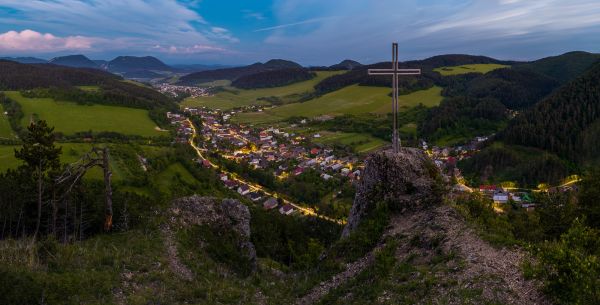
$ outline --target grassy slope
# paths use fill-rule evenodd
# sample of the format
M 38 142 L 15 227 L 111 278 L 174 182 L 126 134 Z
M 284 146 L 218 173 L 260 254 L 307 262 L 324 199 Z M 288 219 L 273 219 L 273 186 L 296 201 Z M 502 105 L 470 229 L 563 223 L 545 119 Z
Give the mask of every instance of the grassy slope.
M 380 139 L 371 136 L 367 134 L 353 133 L 333 132 L 323 131 L 325 132 L 320 132 L 321 138 L 313 139 L 313 141 L 317 143 L 328 144 L 339 144 L 352 147 L 355 152 L 359 153 L 366 153 L 374 150 L 386 145 L 386 142 Z
M 391 100 L 389 96 L 390 89 L 382 87 L 373 87 L 353 85 L 322 96 L 307 102 L 290 104 L 268 110 L 258 113 L 245 113 L 233 118 L 237 121 L 260 124 L 279 121 L 292 116 L 297 116 L 314 117 L 322 115 L 360 114 L 367 113 L 387 113 L 391 111 Z M 432 87 L 432 88 L 415 92 L 407 95 L 403 95 L 399 97 L 400 107 L 400 111 L 413 107 L 421 103 L 427 106 L 434 106 L 439 104 L 442 99 L 440 87 Z
M 93 130 L 94 132 L 105 131 L 111 131 L 129 135 L 152 136 L 160 135 L 160 132 L 155 130 L 155 123 L 150 119 L 146 110 L 114 106 L 96 105 L 80 105 L 70 102 L 57 102 L 52 99 L 42 98 L 31 99 L 22 97 L 20 93 L 12 91 L 13 92 L 5 92 L 7 96 L 21 104 L 25 117 L 22 122 L 23 127 L 27 124 L 31 115 L 36 114 L 39 118 L 44 119 L 48 122 L 50 126 L 55 126 L 55 130 L 67 134 L 72 134 L 76 132 Z
M 496 69 L 504 68 L 509 66 L 505 65 L 495 64 L 472 64 L 468 65 L 464 65 L 451 67 L 443 67 L 434 69 L 434 71 L 438 72 L 444 76 L 452 75 L 456 75 L 470 73 L 481 73 L 485 74 Z
M 9 123 L 8 118 L 4 113 L 4 110 L 2 105 L 0 105 L 0 138 L 11 138 L 15 137 Z
M 318 71 L 316 77 L 310 80 L 296 83 L 289 85 L 280 87 L 249 90 L 239 89 L 231 87 L 225 87 L 226 90 L 218 93 L 210 97 L 188 98 L 181 105 L 185 107 L 191 107 L 206 106 L 210 108 L 224 110 L 242 106 L 258 104 L 266 104 L 265 102 L 257 101 L 258 98 L 275 96 L 281 98 L 313 92 L 314 86 L 322 80 L 332 75 L 342 73 L 345 71 Z M 215 85 L 223 85 L 223 83 L 215 82 L 211 82 Z
M 57 145 L 62 147 L 61 163 L 72 163 L 77 161 L 92 148 L 92 144 L 80 143 L 61 143 Z M 21 148 L 18 146 L 0 145 L 0 172 L 4 172 L 8 169 L 14 169 L 23 163 L 14 157 L 14 149 Z M 113 174 L 113 179 L 116 181 L 124 179 L 120 166 L 114 160 L 111 163 Z M 102 177 L 102 173 L 100 168 L 93 168 L 90 172 L 87 177 L 101 179 Z

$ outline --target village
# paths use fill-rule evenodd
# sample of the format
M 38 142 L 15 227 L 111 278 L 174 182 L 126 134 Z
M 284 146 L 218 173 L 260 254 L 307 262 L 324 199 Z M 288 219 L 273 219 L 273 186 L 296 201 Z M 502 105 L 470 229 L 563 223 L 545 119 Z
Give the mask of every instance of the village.
M 202 126 L 197 130 L 203 152 L 211 151 L 219 153 L 223 158 L 237 162 L 249 164 L 253 169 L 260 170 L 272 169 L 274 177 L 281 180 L 300 175 L 310 169 L 317 171 L 325 182 L 333 178 L 347 178 L 348 184 L 359 180 L 363 166 L 357 155 L 336 156 L 333 149 L 311 143 L 310 139 L 302 135 L 288 132 L 272 127 L 257 128 L 229 123 L 231 114 L 207 109 L 185 108 L 184 114 L 167 113 L 167 116 L 178 132 L 174 142 L 181 143 L 188 143 L 192 138 L 195 130 L 192 121 L 187 118 L 201 118 Z M 279 207 L 280 213 L 289 215 L 295 212 L 294 206 L 272 196 L 267 196 L 266 192 L 223 171 L 219 171 L 220 179 L 225 187 L 234 190 L 254 202 L 262 202 L 264 209 L 273 209 Z M 215 167 L 207 158 L 197 161 L 206 168 Z
M 172 97 L 177 98 L 182 96 L 189 97 L 193 98 L 206 96 L 210 96 L 210 88 L 204 88 L 193 86 L 188 86 L 174 85 L 167 83 L 162 83 L 154 85 L 155 89 L 164 94 Z
M 190 108 L 184 108 L 184 114 L 167 113 L 167 116 L 177 131 L 175 142 L 184 144 L 191 142 L 195 129 L 190 118 L 199 118 L 203 125 L 197 130 L 202 152 L 215 151 L 225 159 L 248 164 L 255 170 L 272 170 L 275 177 L 281 180 L 300 175 L 309 169 L 318 171 L 324 181 L 334 178 L 346 178 L 350 184 L 359 180 L 364 166 L 360 157 L 355 155 L 336 155 L 333 149 L 312 143 L 310 137 L 271 126 L 265 127 L 257 127 L 234 124 L 230 120 L 235 111 L 223 112 L 217 110 Z M 493 135 L 475 137 L 468 144 L 446 147 L 431 146 L 425 141 L 421 141 L 421 147 L 430 157 L 442 173 L 446 181 L 453 184 L 452 193 L 465 193 L 478 192 L 493 201 L 495 210 L 501 212 L 505 206 L 511 203 L 517 204 L 527 210 L 535 209 L 535 203 L 531 194 L 535 190 L 516 188 L 512 185 L 492 185 L 468 186 L 456 163 L 474 155 Z M 293 205 L 287 204 L 275 197 L 266 195 L 261 189 L 221 171 L 220 178 L 225 187 L 234 190 L 254 202 L 262 202 L 264 209 L 279 209 L 280 213 L 288 215 L 293 214 L 296 210 Z M 548 191 L 568 191 L 575 187 L 571 182 Z M 205 168 L 215 167 L 208 159 L 196 160 Z

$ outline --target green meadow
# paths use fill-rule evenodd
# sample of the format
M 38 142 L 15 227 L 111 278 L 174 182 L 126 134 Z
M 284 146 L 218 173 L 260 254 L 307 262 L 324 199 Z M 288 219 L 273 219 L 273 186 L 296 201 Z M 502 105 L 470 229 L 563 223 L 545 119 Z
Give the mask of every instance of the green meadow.
M 383 114 L 391 112 L 391 106 L 390 89 L 382 87 L 373 87 L 353 85 L 327 94 L 312 100 L 306 102 L 289 104 L 259 112 L 251 113 L 243 113 L 236 115 L 233 119 L 238 122 L 245 123 L 252 123 L 256 124 L 277 122 L 293 116 L 302 116 L 311 118 L 323 115 L 335 115 L 352 114 L 357 115 L 367 113 L 372 113 Z M 399 96 L 400 111 L 409 109 L 420 104 L 430 107 L 438 105 L 442 99 L 440 87 L 433 87 L 429 89 L 417 91 L 406 95 Z
M 357 153 L 367 153 L 382 147 L 388 143 L 381 139 L 373 137 L 367 134 L 355 133 L 333 132 L 327 131 L 323 131 L 319 133 L 322 137 L 313 139 L 313 142 L 321 144 L 330 145 L 335 144 L 342 145 L 350 147 Z
M 188 98 L 182 102 L 182 107 L 199 107 L 203 106 L 214 109 L 228 110 L 236 107 L 252 105 L 265 105 L 270 103 L 263 101 L 259 101 L 258 98 L 276 97 L 288 102 L 292 102 L 296 100 L 306 93 L 314 92 L 314 86 L 327 77 L 337 74 L 343 73 L 346 71 L 318 71 L 316 77 L 310 80 L 279 87 L 248 90 L 230 87 L 227 82 L 219 81 L 206 84 L 221 86 L 222 90 L 214 95 L 209 97 Z
M 162 134 L 154 128 L 156 125 L 150 118 L 147 110 L 115 106 L 97 105 L 81 105 L 71 102 L 64 102 L 58 101 L 48 98 L 25 98 L 19 92 L 12 91 L 4 93 L 10 98 L 18 102 L 22 107 L 25 116 L 21 124 L 26 127 L 31 116 L 46 120 L 50 126 L 54 126 L 56 131 L 66 134 L 72 134 L 77 132 L 86 131 L 100 132 L 103 131 L 116 132 L 127 135 L 156 136 Z
M 14 138 L 14 134 L 10 126 L 7 115 L 4 114 L 4 110 L 2 105 L 0 105 L 0 139 L 3 138 L 7 139 Z
M 92 144 L 80 143 L 57 143 L 58 146 L 62 147 L 61 163 L 73 163 L 77 161 L 86 153 L 90 151 Z M 20 148 L 20 146 L 0 145 L 0 172 L 3 172 L 9 169 L 14 169 L 23 164 L 22 162 L 14 157 L 14 150 Z M 112 159 L 111 164 L 113 174 L 113 178 L 117 181 L 123 179 L 122 171 L 117 161 Z M 102 176 L 101 168 L 94 168 L 88 173 L 87 177 L 100 179 Z
M 468 65 L 454 66 L 448 67 L 444 67 L 433 69 L 437 72 L 444 76 L 457 75 L 471 73 L 480 73 L 484 74 L 494 70 L 509 67 L 511 67 L 507 65 L 495 64 L 472 64 Z

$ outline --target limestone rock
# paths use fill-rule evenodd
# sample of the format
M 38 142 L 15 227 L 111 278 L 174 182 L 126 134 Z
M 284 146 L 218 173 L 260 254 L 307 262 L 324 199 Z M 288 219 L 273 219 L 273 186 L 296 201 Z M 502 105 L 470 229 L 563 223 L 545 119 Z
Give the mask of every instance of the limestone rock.
M 170 210 L 171 214 L 170 224 L 180 228 L 184 228 L 196 225 L 208 225 L 214 229 L 225 228 L 232 229 L 240 238 L 240 244 L 238 245 L 241 251 L 247 255 L 253 265 L 251 269 L 256 270 L 256 251 L 254 246 L 250 239 L 250 227 L 251 215 L 248 207 L 237 200 L 229 199 L 220 200 L 212 197 L 204 197 L 195 195 L 189 197 L 179 198 L 174 201 Z
M 380 151 L 369 156 L 365 162 L 365 169 L 357 190 L 356 196 L 346 225 L 341 236 L 348 236 L 352 230 L 356 228 L 365 214 L 378 202 L 387 201 L 391 206 L 392 210 L 401 211 L 408 209 L 417 209 L 440 202 L 440 184 L 438 180 L 439 172 L 437 168 L 423 151 L 413 148 L 402 148 L 397 155 L 390 151 Z

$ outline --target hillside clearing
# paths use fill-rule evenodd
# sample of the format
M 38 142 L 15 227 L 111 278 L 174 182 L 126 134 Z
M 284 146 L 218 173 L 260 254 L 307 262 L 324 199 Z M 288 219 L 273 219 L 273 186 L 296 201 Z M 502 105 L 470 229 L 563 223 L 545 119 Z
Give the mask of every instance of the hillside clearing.
M 48 98 L 25 98 L 19 92 L 12 91 L 5 92 L 6 96 L 18 102 L 22 107 L 25 116 L 20 125 L 27 126 L 31 117 L 42 119 L 46 120 L 50 126 L 54 126 L 56 131 L 69 135 L 78 132 L 90 131 L 97 132 L 116 132 L 127 135 L 152 136 L 157 136 L 161 134 L 153 128 L 157 125 L 149 118 L 147 110 L 115 106 L 97 105 L 81 105 L 71 102 L 64 102 L 58 101 Z
M 4 138 L 6 139 L 10 139 L 14 138 L 14 134 L 10 126 L 7 115 L 5 113 L 4 115 L 4 110 L 2 105 L 0 105 L 0 139 Z
M 262 112 L 250 113 L 242 113 L 234 117 L 233 120 L 243 123 L 252 123 L 256 124 L 277 122 L 293 116 L 302 116 L 312 118 L 323 115 L 330 115 L 334 116 L 346 114 L 350 114 L 357 115 L 367 113 L 372 113 L 383 114 L 391 112 L 391 99 L 389 95 L 391 89 L 382 87 L 373 87 L 353 85 L 322 96 L 318 98 L 302 103 L 295 103 L 269 109 Z M 399 96 L 400 111 L 409 109 L 420 104 L 430 107 L 438 105 L 442 101 L 441 91 L 441 87 L 433 87 L 429 89 L 417 91 L 406 95 Z
M 443 67 L 434 69 L 434 71 L 439 72 L 441 75 L 446 76 L 457 75 L 471 73 L 480 73 L 485 74 L 491 71 L 498 69 L 511 67 L 507 65 L 495 64 L 470 64 L 466 65 L 447 67 Z
M 373 137 L 367 134 L 355 133 L 333 132 L 324 131 L 319 133 L 322 137 L 314 139 L 315 144 L 316 143 L 328 145 L 334 144 L 348 146 L 352 148 L 355 152 L 360 154 L 367 153 L 382 147 L 388 143 L 381 139 Z
M 213 96 L 207 97 L 189 98 L 183 101 L 181 105 L 184 107 L 199 107 L 203 106 L 214 109 L 228 110 L 237 107 L 252 105 L 265 105 L 270 103 L 263 101 L 258 101 L 259 98 L 275 97 L 283 99 L 285 101 L 293 101 L 299 98 L 302 94 L 314 92 L 314 86 L 321 81 L 326 78 L 333 75 L 343 73 L 343 71 L 318 71 L 316 77 L 310 80 L 300 82 L 285 86 L 280 87 L 246 90 L 228 86 L 230 82 L 219 81 L 203 84 L 205 86 L 207 84 L 222 87 L 223 91 L 217 93 Z

